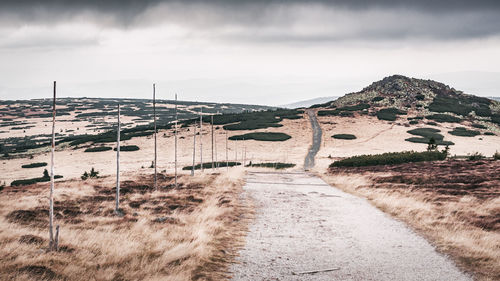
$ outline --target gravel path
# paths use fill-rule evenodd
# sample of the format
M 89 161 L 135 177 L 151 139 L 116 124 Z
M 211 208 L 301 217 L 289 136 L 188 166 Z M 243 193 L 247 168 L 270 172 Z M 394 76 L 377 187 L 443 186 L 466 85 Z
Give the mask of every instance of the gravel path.
M 241 251 L 236 263 L 231 268 L 234 280 L 451 280 L 455 281 L 471 279 L 459 271 L 447 258 L 440 254 L 425 240 L 410 230 L 402 223 L 391 218 L 372 206 L 365 200 L 348 194 L 329 186 L 317 177 L 304 173 L 249 173 L 244 193 L 255 201 L 257 211 L 255 220 L 250 227 L 250 231 L 246 239 L 246 246 Z M 311 273 L 303 272 L 331 269 L 334 271 Z
M 319 150 L 321 145 L 322 135 L 322 131 L 316 116 L 315 112 L 311 110 L 307 110 L 307 113 L 309 117 L 313 133 L 312 138 L 312 144 L 305 159 L 304 164 L 304 170 L 308 170 L 314 167 L 315 162 L 314 159 Z

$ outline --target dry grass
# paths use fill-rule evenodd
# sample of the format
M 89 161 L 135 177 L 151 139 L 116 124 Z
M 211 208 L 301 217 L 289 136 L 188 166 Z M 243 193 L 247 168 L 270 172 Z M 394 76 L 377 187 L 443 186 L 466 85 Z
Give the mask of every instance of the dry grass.
M 17 188 L 8 187 L 0 193 L 0 280 L 219 280 L 227 278 L 226 270 L 244 236 L 249 211 L 248 206 L 240 197 L 243 170 L 233 169 L 227 174 L 204 174 L 193 177 L 180 176 L 180 188 L 172 189 L 172 176 L 161 175 L 159 183 L 160 191 L 151 190 L 152 177 L 142 175 L 127 179 L 122 182 L 121 206 L 125 215 L 119 218 L 113 214 L 114 203 L 113 178 L 109 177 L 94 180 L 61 182 L 56 185 L 55 208 L 56 223 L 61 224 L 61 252 L 45 252 L 48 241 L 47 183 Z
M 432 242 L 440 252 L 450 255 L 461 268 L 474 274 L 478 280 L 500 280 L 500 175 L 496 174 L 500 165 L 499 162 L 486 161 L 473 163 L 462 161 L 443 162 L 393 166 L 393 169 L 385 167 L 363 170 L 358 168 L 350 171 L 346 169 L 332 170 L 322 177 L 330 184 L 350 193 L 367 198 L 378 208 L 405 222 Z M 384 173 L 376 169 L 391 170 Z M 461 177 L 469 177 L 468 182 Z M 459 183 L 452 183 L 454 178 Z

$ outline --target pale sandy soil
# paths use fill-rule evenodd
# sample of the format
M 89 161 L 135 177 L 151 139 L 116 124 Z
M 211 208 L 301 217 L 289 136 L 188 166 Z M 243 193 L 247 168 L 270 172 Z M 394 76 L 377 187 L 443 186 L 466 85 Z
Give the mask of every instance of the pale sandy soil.
M 407 142 L 403 140 L 412 136 L 406 131 L 420 127 L 433 127 L 424 124 L 407 127 L 379 120 L 375 117 L 361 116 L 356 118 L 328 117 L 317 117 L 324 132 L 321 148 L 315 160 L 315 170 L 323 172 L 334 159 L 356 155 L 411 150 L 422 151 L 426 149 L 426 145 Z M 304 118 L 296 120 L 282 120 L 283 127 L 262 129 L 253 131 L 228 131 L 228 136 L 261 131 L 288 133 L 292 138 L 283 142 L 243 141 L 228 141 L 228 155 L 229 161 L 237 160 L 241 162 L 245 159 L 254 163 L 261 162 L 284 162 L 297 164 L 296 169 L 301 169 L 312 139 L 312 133 L 308 118 L 304 113 Z M 63 175 L 65 179 L 78 177 L 93 167 L 104 175 L 114 174 L 116 170 L 116 152 L 112 151 L 84 153 L 84 149 L 58 148 L 56 155 L 56 173 Z M 455 143 L 450 149 L 451 155 L 465 155 L 469 153 L 480 152 L 490 157 L 496 150 L 500 151 L 500 136 L 487 136 L 465 137 L 453 136 L 448 133 L 456 124 L 443 123 L 438 126 L 445 138 Z M 153 137 L 141 137 L 122 142 L 121 145 L 138 145 L 141 150 L 134 152 L 121 152 L 121 172 L 126 173 L 132 171 L 148 172 L 153 158 Z M 21 165 L 36 162 L 50 162 L 50 153 L 36 154 L 33 159 L 23 159 L 1 160 L 0 165 L 0 181 L 9 184 L 12 180 L 29 178 L 41 176 L 44 168 L 20 169 Z M 163 130 L 158 133 L 158 168 L 170 172 L 174 171 L 174 140 L 172 131 Z M 178 148 L 179 173 L 188 173 L 180 168 L 192 164 L 192 147 L 193 143 L 192 128 L 179 129 Z M 225 161 L 226 136 L 222 126 L 214 126 L 220 129 L 215 130 L 216 148 L 216 160 Z M 209 123 L 203 125 L 203 162 L 211 162 L 211 140 Z M 344 140 L 332 139 L 332 134 L 349 133 L 357 136 L 356 140 Z M 42 133 L 50 134 L 50 123 L 40 123 L 40 127 L 30 129 Z M 56 132 L 76 126 L 70 122 L 57 122 Z M 196 142 L 196 163 L 200 163 L 200 139 L 198 135 Z M 107 118 L 110 125 L 116 121 L 112 118 Z M 115 147 L 114 143 L 105 145 Z M 131 121 L 124 117 L 124 122 Z
M 293 137 L 285 142 L 239 141 L 228 141 L 228 161 L 234 161 L 236 157 L 238 162 L 243 162 L 246 146 L 246 160 L 256 162 L 288 162 L 295 163 L 301 168 L 311 140 L 311 133 L 308 118 L 281 121 L 284 127 L 263 129 L 259 131 L 285 132 Z M 88 171 L 93 167 L 103 175 L 110 175 L 116 173 L 116 152 L 112 150 L 101 152 L 83 152 L 84 148 L 75 150 L 68 147 L 64 148 L 58 147 L 55 156 L 55 172 L 67 179 L 80 177 L 84 171 Z M 154 139 L 150 136 L 135 138 L 121 142 L 121 146 L 128 145 L 138 145 L 141 150 L 130 152 L 120 152 L 120 171 L 124 174 L 132 172 L 150 172 L 154 170 L 149 168 L 154 157 Z M 35 155 L 33 159 L 24 158 L 0 161 L 0 183 L 5 181 L 8 186 L 12 180 L 40 177 L 45 167 L 29 169 L 22 169 L 20 165 L 38 162 L 46 162 L 50 164 L 50 152 Z M 174 171 L 174 139 L 172 130 L 161 130 L 158 135 L 158 167 L 159 171 L 166 170 L 170 173 Z M 178 138 L 178 173 L 189 173 L 189 171 L 181 171 L 182 167 L 192 164 L 193 133 L 192 128 L 180 128 Z M 213 128 L 220 127 L 214 134 L 216 146 L 216 160 L 225 161 L 226 134 L 221 125 Z M 203 124 L 203 162 L 211 162 L 211 137 L 209 124 Z M 197 135 L 196 146 L 196 163 L 200 163 L 200 139 Z M 228 131 L 228 136 L 243 134 L 251 131 Z M 114 142 L 104 145 L 114 147 Z M 57 123 L 58 128 L 64 123 Z
M 379 120 L 375 117 L 365 116 L 360 116 L 356 118 L 351 118 L 331 116 L 317 117 L 323 131 L 323 139 L 321 148 L 316 158 L 316 169 L 324 170 L 333 160 L 328 158 L 329 155 L 334 158 L 341 157 L 346 157 L 364 154 L 376 154 L 388 152 L 395 152 L 408 150 L 423 151 L 428 145 L 408 142 L 404 140 L 414 136 L 406 132 L 409 130 L 424 127 L 430 127 L 439 129 L 445 140 L 453 141 L 455 145 L 450 146 L 450 155 L 466 155 L 470 153 L 479 152 L 486 156 L 491 157 L 497 150 L 500 151 L 500 136 L 493 136 L 481 135 L 474 137 L 465 137 L 455 136 L 448 133 L 455 127 L 464 125 L 447 123 L 438 123 L 438 126 L 432 126 L 425 124 L 411 125 L 407 127 L 400 125 L 396 125 L 392 122 L 383 121 Z M 358 138 L 354 140 L 343 140 L 331 138 L 335 134 L 352 134 Z

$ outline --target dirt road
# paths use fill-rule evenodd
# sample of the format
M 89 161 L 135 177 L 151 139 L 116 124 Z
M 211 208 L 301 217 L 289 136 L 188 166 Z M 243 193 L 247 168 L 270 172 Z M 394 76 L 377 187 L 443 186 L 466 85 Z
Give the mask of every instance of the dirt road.
M 304 162 L 304 169 L 305 171 L 309 170 L 314 167 L 315 162 L 314 159 L 319 150 L 321 145 L 322 135 L 322 131 L 318 121 L 317 120 L 315 112 L 311 110 L 307 110 L 307 114 L 308 114 L 313 132 L 312 139 L 312 143 Z
M 366 200 L 350 195 L 328 185 L 317 177 L 304 173 L 249 173 L 244 193 L 255 201 L 257 211 L 255 220 L 246 239 L 246 246 L 241 251 L 236 264 L 232 265 L 233 280 L 455 280 L 472 280 L 457 269 L 450 260 L 438 253 L 427 241 L 410 230 L 402 223 L 391 218 L 369 204 Z M 316 273 L 306 273 L 310 271 L 321 271 Z

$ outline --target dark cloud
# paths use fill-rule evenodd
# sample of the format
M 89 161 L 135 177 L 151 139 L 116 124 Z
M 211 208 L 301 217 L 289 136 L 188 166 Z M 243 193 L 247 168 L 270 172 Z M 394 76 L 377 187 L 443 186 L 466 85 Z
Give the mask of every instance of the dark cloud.
M 119 0 L 109 1 L 84 1 L 50 0 L 43 1 L 7 0 L 0 3 L 0 26 L 20 26 L 28 24 L 39 24 L 48 25 L 75 21 L 79 22 L 92 23 L 98 26 L 121 28 L 137 28 L 160 24 L 174 24 L 193 30 L 194 37 L 200 34 L 206 37 L 225 40 L 240 40 L 260 43 L 287 42 L 305 43 L 310 42 L 336 42 L 344 40 L 383 40 L 415 38 L 426 38 L 434 40 L 462 39 L 495 36 L 500 34 L 500 1 L 496 0 L 465 1 L 411 0 L 342 0 L 322 1 L 316 0 L 232 1 L 226 0 L 204 1 Z

